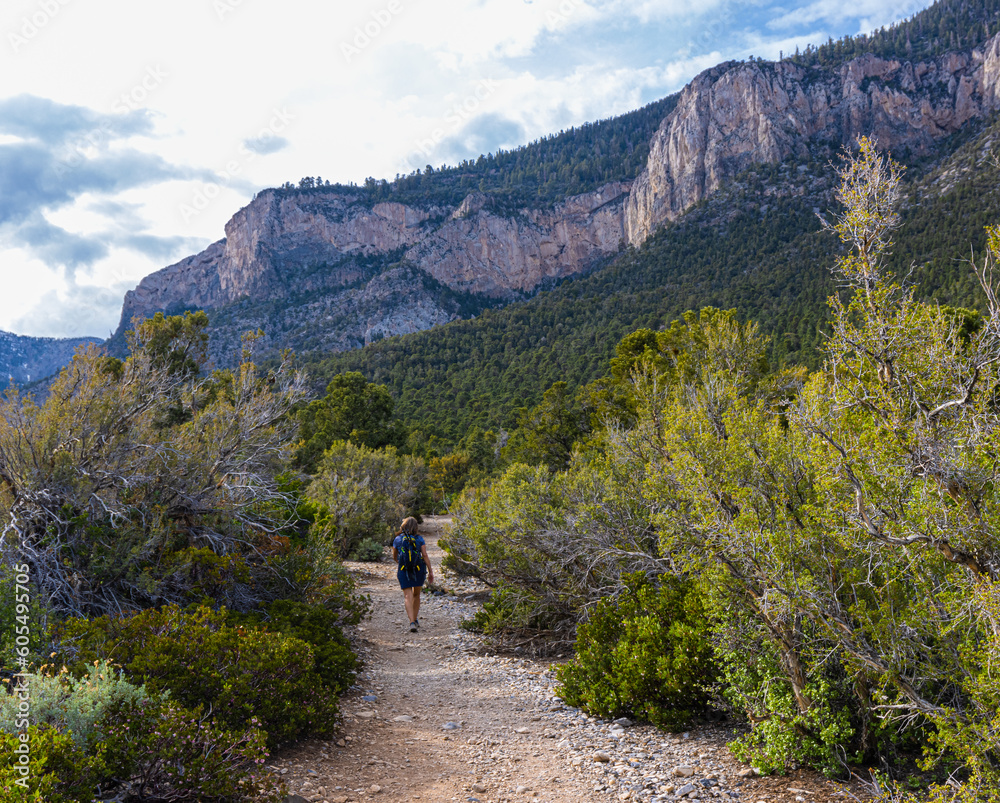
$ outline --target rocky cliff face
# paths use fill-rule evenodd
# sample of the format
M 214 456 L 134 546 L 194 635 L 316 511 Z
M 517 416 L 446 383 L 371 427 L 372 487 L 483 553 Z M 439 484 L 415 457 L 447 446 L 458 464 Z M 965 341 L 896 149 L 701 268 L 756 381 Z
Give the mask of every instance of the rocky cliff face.
M 647 168 L 634 183 L 627 207 L 626 227 L 629 243 L 639 245 L 665 221 L 671 221 L 718 188 L 725 180 L 757 163 L 775 163 L 791 156 L 807 156 L 811 144 L 821 142 L 837 146 L 852 142 L 858 135 L 872 135 L 883 149 L 926 151 L 936 139 L 956 131 L 972 118 L 982 117 L 1000 108 L 1000 35 L 976 51 L 949 54 L 937 60 L 916 63 L 881 59 L 868 54 L 832 70 L 786 63 L 726 63 L 703 73 L 683 90 L 676 108 L 665 118 L 651 143 Z
M 568 199 L 551 210 L 525 210 L 515 215 L 499 215 L 486 195 L 472 194 L 456 208 L 430 207 L 420 209 L 397 203 L 379 203 L 368 209 L 357 197 L 336 193 L 290 194 L 266 191 L 234 216 L 226 226 L 226 238 L 196 255 L 151 275 L 126 295 L 121 324 L 126 327 L 133 317 L 181 307 L 217 308 L 245 298 L 279 298 L 304 293 L 343 289 L 371 279 L 364 265 L 386 259 L 412 264 L 452 290 L 502 299 L 530 291 L 546 280 L 556 279 L 584 271 L 601 257 L 616 252 L 623 241 L 627 184 L 613 183 L 594 192 Z

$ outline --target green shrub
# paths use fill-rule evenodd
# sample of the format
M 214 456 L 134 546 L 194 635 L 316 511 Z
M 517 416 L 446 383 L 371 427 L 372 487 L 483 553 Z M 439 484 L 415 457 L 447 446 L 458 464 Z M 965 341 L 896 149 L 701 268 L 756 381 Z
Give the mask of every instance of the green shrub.
M 28 747 L 24 748 L 18 734 L 0 733 L 0 803 L 91 803 L 103 773 L 100 763 L 76 744 L 70 735 L 50 727 L 32 725 L 27 729 Z M 22 770 L 20 749 L 29 751 L 30 761 L 27 778 Z
M 278 781 L 265 770 L 266 750 L 266 735 L 251 718 L 249 729 L 230 731 L 206 721 L 200 710 L 189 711 L 173 702 L 146 701 L 127 704 L 110 713 L 106 723 L 107 735 L 100 747 L 100 754 L 109 774 L 124 788 L 126 796 L 138 795 L 143 799 L 153 798 L 159 801 L 225 801 L 229 803 L 281 803 L 285 797 Z
M 86 749 L 102 737 L 100 724 L 108 708 L 128 702 L 133 703 L 149 699 L 149 695 L 144 687 L 134 685 L 125 680 L 121 671 L 104 661 L 89 666 L 81 678 L 75 678 L 64 669 L 58 673 L 33 672 L 26 674 L 25 682 L 30 690 L 30 713 L 33 724 L 49 726 L 69 735 L 76 746 Z M 8 734 L 17 734 L 16 722 L 17 696 L 5 693 L 0 698 L 0 730 Z
M 348 640 L 338 625 L 338 616 L 326 608 L 281 599 L 267 607 L 267 626 L 283 635 L 302 640 L 312 647 L 314 656 L 314 668 L 324 685 L 335 694 L 342 694 L 353 684 L 359 661 L 351 648 Z
M 716 674 L 710 643 L 709 623 L 697 588 L 690 582 L 667 576 L 659 577 L 656 586 L 639 573 L 627 577 L 627 590 L 616 597 L 603 600 L 596 605 L 587 621 L 579 625 L 574 659 L 558 669 L 562 699 L 595 714 L 608 717 L 628 715 L 671 729 L 680 728 L 709 703 Z
M 763 628 L 747 615 L 728 610 L 718 616 L 716 626 L 716 655 L 723 681 L 723 696 L 750 723 L 749 731 L 729 745 L 733 754 L 763 774 L 785 773 L 800 766 L 809 766 L 831 777 L 843 775 L 847 761 L 860 762 L 864 757 L 858 735 L 859 702 L 852 693 L 850 681 L 839 664 L 836 650 L 803 650 L 798 655 L 806 680 L 804 693 L 811 703 L 805 714 L 801 711 L 775 645 Z M 887 734 L 879 730 L 876 724 L 867 737 L 883 757 L 889 758 L 892 750 Z
M 306 499 L 315 506 L 312 515 L 312 538 L 328 546 L 337 556 L 349 555 L 363 539 L 391 535 L 393 527 L 414 509 L 420 485 L 426 472 L 423 460 L 412 456 L 398 454 L 394 446 L 372 449 L 346 441 L 334 441 L 322 456 L 314 478 L 306 490 Z
M 384 554 L 384 545 L 375 539 L 370 537 L 365 537 L 355 546 L 349 556 L 349 560 L 367 562 L 379 562 L 382 558 Z
M 461 626 L 465 629 L 488 636 L 497 637 L 509 633 L 529 630 L 544 631 L 557 622 L 556 618 L 547 607 L 544 600 L 533 594 L 527 589 L 500 582 L 480 610 L 469 619 L 462 622 Z
M 44 649 L 39 640 L 45 632 L 46 610 L 39 603 L 40 596 L 37 592 L 35 586 L 30 582 L 19 589 L 17 581 L 18 574 L 11 565 L 0 563 L 0 670 L 16 666 L 16 638 L 22 634 L 28 636 L 28 654 L 24 656 L 31 662 L 38 662 Z
M 301 545 L 287 550 L 278 558 L 269 563 L 275 574 L 275 579 L 284 587 L 281 594 L 274 594 L 271 598 L 303 600 L 313 605 L 319 605 L 336 613 L 339 625 L 356 625 L 368 614 L 371 604 L 370 597 L 357 591 L 357 581 L 343 565 L 339 557 L 339 552 L 321 537 L 317 537 L 314 527 Z
M 326 688 L 316 668 L 312 648 L 303 640 L 251 627 L 227 626 L 225 612 L 202 607 L 183 610 L 173 605 L 119 619 L 69 620 L 59 632 L 65 645 L 73 645 L 83 659 L 109 658 L 121 664 L 132 681 L 144 683 L 151 692 L 167 692 L 182 705 L 194 709 L 202 706 L 221 727 L 243 731 L 255 717 L 260 721 L 272 745 L 300 736 L 328 734 L 333 728 L 337 712 L 335 696 Z

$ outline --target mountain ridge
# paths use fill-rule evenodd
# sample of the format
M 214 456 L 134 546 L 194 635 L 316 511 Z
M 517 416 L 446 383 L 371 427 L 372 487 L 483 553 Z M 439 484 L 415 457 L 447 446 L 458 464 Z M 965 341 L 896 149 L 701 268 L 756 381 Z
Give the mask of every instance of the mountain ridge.
M 413 332 L 461 317 L 459 312 L 423 298 L 424 314 L 410 317 L 411 326 L 386 323 L 407 318 L 407 288 L 378 278 L 403 266 L 423 272 L 452 291 L 480 297 L 483 308 L 529 296 L 545 283 L 585 273 L 615 256 L 626 243 L 638 248 L 662 225 L 675 220 L 751 166 L 806 158 L 818 148 L 828 154 L 866 133 L 883 148 L 923 154 L 974 119 L 983 119 L 1000 107 L 1000 33 L 978 47 L 914 61 L 864 54 L 835 66 L 763 61 L 727 62 L 702 72 L 681 91 L 650 139 L 646 164 L 634 181 L 613 181 L 545 208 L 522 206 L 513 209 L 488 193 L 472 190 L 457 204 L 373 201 L 363 189 L 311 187 L 306 191 L 266 190 L 233 216 L 226 228 L 226 238 L 203 252 L 149 276 L 126 296 L 119 334 L 136 315 L 196 307 L 219 308 L 247 299 L 284 297 L 305 290 L 327 297 L 326 311 L 301 309 L 293 328 L 325 329 L 335 320 L 341 332 L 322 336 L 325 348 L 341 350 L 367 345 L 375 337 Z M 354 284 L 374 281 L 385 307 L 384 323 L 351 304 L 361 303 Z M 267 347 L 287 348 L 295 338 L 285 331 L 272 331 Z M 355 255 L 383 260 L 372 272 L 359 269 Z M 218 351 L 235 352 L 235 332 Z
M 113 347 L 135 316 L 206 307 L 212 320 L 213 358 L 219 366 L 231 363 L 245 329 L 265 328 L 264 349 L 345 351 L 422 330 L 525 299 L 561 281 L 603 269 L 627 246 L 640 249 L 665 225 L 679 220 L 755 166 L 795 163 L 811 176 L 859 133 L 875 134 L 882 147 L 927 155 L 950 136 L 997 111 L 1000 74 L 999 4 L 993 0 L 939 2 L 906 22 L 874 35 L 832 42 L 778 62 L 729 61 L 700 73 L 680 92 L 621 117 L 571 130 L 531 145 L 439 170 L 431 168 L 388 182 L 368 179 L 362 187 L 324 184 L 316 178 L 261 192 L 226 224 L 226 237 L 203 251 L 150 275 L 127 294 Z M 966 28 L 945 37 L 940 26 L 948 19 L 962 19 Z M 754 196 L 740 196 L 739 202 L 769 206 Z M 771 194 L 785 191 L 772 183 L 759 191 Z M 957 41 L 964 49 L 946 50 Z

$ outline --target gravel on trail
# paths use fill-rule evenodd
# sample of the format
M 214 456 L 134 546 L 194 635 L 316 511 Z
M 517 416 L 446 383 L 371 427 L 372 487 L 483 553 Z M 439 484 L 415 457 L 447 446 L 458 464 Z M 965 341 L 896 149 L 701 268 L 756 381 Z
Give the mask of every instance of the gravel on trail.
M 580 803 L 584 801 L 637 801 L 657 803 L 680 800 L 714 800 L 741 803 L 834 803 L 864 799 L 863 788 L 831 782 L 812 772 L 800 771 L 781 777 L 756 777 L 751 769 L 734 759 L 725 745 L 735 736 L 733 726 L 704 724 L 678 735 L 623 720 L 603 721 L 564 704 L 556 695 L 556 677 L 549 662 L 490 654 L 480 638 L 459 628 L 459 622 L 472 616 L 481 604 L 472 598 L 483 588 L 440 571 L 442 552 L 436 543 L 448 519 L 432 516 L 421 527 L 437 580 L 436 586 L 452 593 L 439 596 L 423 592 L 419 633 L 409 633 L 393 562 L 348 564 L 374 605 L 370 617 L 354 630 L 353 641 L 365 665 L 355 685 L 341 700 L 343 720 L 332 739 L 301 742 L 271 756 L 270 765 L 284 780 L 294 803 L 357 803 L 380 800 L 485 803 Z

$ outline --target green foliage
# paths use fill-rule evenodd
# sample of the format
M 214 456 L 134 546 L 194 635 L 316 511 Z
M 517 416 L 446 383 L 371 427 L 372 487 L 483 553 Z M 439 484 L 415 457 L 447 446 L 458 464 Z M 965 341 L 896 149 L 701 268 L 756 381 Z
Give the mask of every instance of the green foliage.
M 461 622 L 461 627 L 467 631 L 479 633 L 501 641 L 505 635 L 527 631 L 544 632 L 560 623 L 552 610 L 540 604 L 538 595 L 531 593 L 522 586 L 501 581 L 493 590 L 481 608 L 468 619 Z M 455 564 L 446 563 L 449 567 Z
M 842 777 L 846 761 L 858 762 L 864 759 L 858 732 L 858 717 L 864 715 L 852 695 L 848 679 L 836 660 L 804 650 L 796 656 L 809 679 L 796 691 L 810 703 L 803 711 L 779 650 L 758 623 L 735 610 L 717 613 L 716 655 L 720 667 L 723 695 L 732 708 L 754 724 L 750 731 L 730 745 L 734 754 L 763 774 L 783 773 L 800 766 L 812 766 L 832 777 Z M 886 733 L 878 734 L 886 761 L 894 755 Z M 817 637 L 814 643 L 817 648 L 831 646 Z
M 265 555 L 276 556 L 281 533 L 291 530 L 285 498 L 276 479 L 294 430 L 287 414 L 303 391 L 303 379 L 285 363 L 261 377 L 248 352 L 236 372 L 210 377 L 192 375 L 205 321 L 203 314 L 158 320 L 136 326 L 129 358 L 117 370 L 107 371 L 107 357 L 95 346 L 80 351 L 54 382 L 42 404 L 11 387 L 0 400 L 0 474 L 5 478 L 0 495 L 0 511 L 8 523 L 6 561 L 25 565 L 39 595 L 59 614 L 101 613 L 170 602 L 189 602 L 207 595 L 234 608 L 251 607 L 283 592 Z
M 456 571 L 477 575 L 496 589 L 477 626 L 495 633 L 544 628 L 552 640 L 569 640 L 585 606 L 624 587 L 624 576 L 636 570 L 663 574 L 655 554 L 656 540 L 641 495 L 642 474 L 627 466 L 623 471 L 603 460 L 598 448 L 587 461 L 578 460 L 565 472 L 552 473 L 544 466 L 513 465 L 484 487 L 466 489 L 453 507 L 453 524 L 448 536 L 441 543 L 447 554 L 443 565 Z
M 40 596 L 35 585 L 29 581 L 19 590 L 16 580 L 18 575 L 13 566 L 0 563 L 0 636 L 0 670 L 15 667 L 17 640 L 19 635 L 28 637 L 28 653 L 25 657 L 32 663 L 41 663 L 41 654 L 44 650 L 43 643 L 40 638 L 45 632 L 48 611 L 39 603 Z
M 384 554 L 385 546 L 381 541 L 368 537 L 361 540 L 352 550 L 348 557 L 350 560 L 364 562 L 379 562 L 382 558 Z
M 59 672 L 41 670 L 27 673 L 24 681 L 30 690 L 31 700 L 31 720 L 33 724 L 49 726 L 69 735 L 78 747 L 88 749 L 103 737 L 100 725 L 106 713 L 112 708 L 125 703 L 136 703 L 149 700 L 150 696 L 144 687 L 134 685 L 125 680 L 122 672 L 106 661 L 97 661 L 87 667 L 79 679 L 68 673 L 65 667 Z M 15 724 L 18 699 L 14 694 L 0 695 L 0 730 L 10 734 L 18 733 Z
M 227 625 L 225 612 L 202 607 L 184 611 L 173 605 L 118 619 L 68 620 L 57 633 L 65 649 L 75 649 L 79 660 L 108 659 L 120 664 L 131 681 L 142 683 L 153 693 L 169 692 L 171 699 L 190 709 L 204 708 L 219 727 L 242 731 L 258 720 L 272 745 L 305 735 L 323 735 L 332 731 L 337 713 L 336 700 L 318 672 L 312 648 L 302 640 L 275 632 Z M 345 682 L 354 663 L 337 648 L 344 646 L 341 642 L 330 645 L 324 670 L 327 681 L 339 685 Z M 296 629 L 294 607 L 283 608 L 285 626 Z M 326 614 L 319 614 L 321 620 L 328 621 Z M 301 624 L 309 630 L 316 625 Z
M 150 797 L 159 801 L 220 800 L 235 803 L 280 803 L 287 798 L 277 781 L 263 766 L 267 754 L 265 733 L 250 722 L 246 730 L 226 730 L 214 722 L 207 722 L 199 710 L 189 711 L 171 702 L 145 701 L 121 706 L 110 713 L 106 723 L 107 735 L 97 751 L 107 773 L 115 782 L 143 798 Z
M 654 583 L 641 574 L 626 579 L 626 589 L 614 597 L 600 601 L 578 627 L 575 658 L 559 667 L 560 696 L 569 703 L 601 717 L 632 716 L 672 730 L 681 728 L 706 707 L 711 699 L 716 673 L 712 653 L 709 623 L 699 591 L 693 583 L 669 576 L 660 576 Z
M 0 733 L 0 802 L 5 803 L 88 803 L 97 799 L 149 800 L 176 803 L 195 800 L 229 801 L 233 803 L 281 803 L 286 797 L 278 781 L 263 768 L 267 753 L 264 733 L 252 727 L 244 732 L 227 731 L 172 702 L 145 698 L 132 701 L 120 700 L 106 709 L 98 723 L 102 739 L 85 749 L 68 734 L 54 727 L 31 725 L 26 733 L 30 755 L 30 774 L 25 788 L 15 782 L 23 777 L 18 771 L 21 743 L 19 735 Z
M 0 732 L 0 803 L 91 803 L 104 772 L 100 761 L 87 753 L 67 734 L 50 727 L 31 725 L 26 732 L 27 744 L 16 734 Z M 21 756 L 26 754 L 30 755 L 29 773 L 19 772 Z M 26 787 L 16 782 L 27 777 Z
M 797 50 L 790 60 L 803 65 L 836 66 L 848 60 L 872 53 L 880 58 L 917 61 L 931 59 L 951 51 L 979 46 L 1000 30 L 999 9 L 995 0 L 939 0 L 911 18 L 877 30 L 871 33 L 844 37 L 836 41 L 832 39 L 818 47 L 810 45 L 801 54 Z
M 267 627 L 286 636 L 302 640 L 312 647 L 314 656 L 314 668 L 325 686 L 335 694 L 342 694 L 353 684 L 358 661 L 339 625 L 339 617 L 328 609 L 280 599 L 267 607 Z
M 306 491 L 306 498 L 316 506 L 311 538 L 337 555 L 347 555 L 364 539 L 387 540 L 401 520 L 415 509 L 421 484 L 426 470 L 422 459 L 398 454 L 393 446 L 374 449 L 344 441 L 336 441 L 327 449 L 317 467 L 315 476 Z
M 133 322 L 135 329 L 132 335 L 134 345 L 141 344 L 157 367 L 165 369 L 169 374 L 185 377 L 193 377 L 199 374 L 207 361 L 208 335 L 206 331 L 210 320 L 204 311 L 188 312 L 181 316 L 166 316 L 160 311 L 151 318 L 143 321 L 137 320 Z
M 355 445 L 375 449 L 398 444 L 400 437 L 399 431 L 392 421 L 394 402 L 385 386 L 366 382 L 362 374 L 354 371 L 333 377 L 329 383 L 324 397 L 311 402 L 298 413 L 301 442 L 295 453 L 295 464 L 308 473 L 315 473 L 323 455 L 336 441 L 348 441 Z
M 569 392 L 567 382 L 555 382 L 543 395 L 541 402 L 530 410 L 522 410 L 518 417 L 518 426 L 503 449 L 502 456 L 506 462 L 533 465 L 543 464 L 553 471 L 563 470 L 568 467 L 574 446 L 589 430 L 589 416 Z

